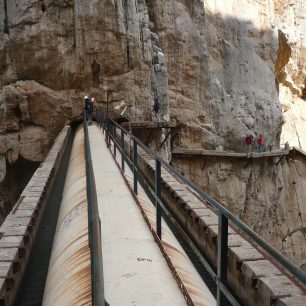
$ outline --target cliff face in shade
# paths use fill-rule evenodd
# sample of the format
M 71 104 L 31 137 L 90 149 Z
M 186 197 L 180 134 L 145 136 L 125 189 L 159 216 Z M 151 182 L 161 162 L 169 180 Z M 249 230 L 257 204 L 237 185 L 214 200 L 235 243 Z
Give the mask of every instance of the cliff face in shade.
M 105 107 L 107 90 L 114 90 L 110 97 L 110 111 L 119 113 L 127 106 L 126 115 L 133 120 L 151 120 L 154 97 L 159 99 L 161 106 L 161 116 L 163 120 L 174 119 L 184 124 L 176 143 L 183 147 L 213 149 L 218 148 L 240 152 L 245 150 L 244 139 L 246 134 L 263 133 L 265 146 L 270 145 L 275 148 L 288 141 L 290 145 L 306 146 L 305 125 L 305 4 L 303 0 L 232 0 L 228 1 L 210 0 L 64 0 L 0 0 L 0 182 L 7 179 L 7 170 L 20 161 L 41 162 L 59 131 L 66 123 L 80 115 L 82 110 L 82 97 L 86 94 L 96 96 L 100 106 Z M 242 200 L 240 192 L 250 183 L 250 175 L 240 174 L 246 172 L 259 173 L 255 182 L 269 187 L 261 202 L 262 209 L 266 211 L 272 230 L 277 222 L 284 222 L 279 211 L 268 211 L 273 195 L 278 194 L 283 200 L 279 200 L 288 211 L 288 224 L 289 232 L 299 226 L 289 202 L 292 191 L 284 182 L 280 196 L 277 184 L 266 184 L 268 178 L 288 180 L 298 171 L 281 162 L 274 172 L 274 163 L 253 166 L 261 171 L 243 170 L 240 165 L 230 167 L 238 178 L 230 187 L 215 178 L 215 167 L 197 182 L 235 211 L 248 210 L 240 216 L 269 240 L 273 240 L 275 236 L 263 234 L 264 223 L 252 224 L 252 214 L 262 220 L 255 201 Z M 300 264 L 304 262 L 300 255 L 289 255 L 289 245 L 281 249 Z M 199 164 L 195 161 L 184 173 L 193 177 L 192 169 Z M 157 143 L 164 139 L 167 131 L 162 131 L 155 141 Z M 298 180 L 302 185 L 306 183 L 305 175 L 301 173 Z M 288 231 L 284 229 L 276 234 L 281 240 Z M 255 198 L 261 194 L 260 189 L 252 189 Z M 301 234 L 295 244 L 306 242 Z M 298 198 L 303 196 L 302 188 L 297 188 Z M 168 158 L 169 146 L 161 151 Z M 215 183 L 206 185 L 205 180 Z

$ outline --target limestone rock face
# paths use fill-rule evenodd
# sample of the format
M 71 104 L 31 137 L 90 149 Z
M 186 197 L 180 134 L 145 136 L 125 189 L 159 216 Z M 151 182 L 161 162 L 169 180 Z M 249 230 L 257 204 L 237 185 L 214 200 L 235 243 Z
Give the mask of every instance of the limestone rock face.
M 68 118 L 80 114 L 81 108 L 75 109 L 74 105 L 63 104 L 61 97 L 66 92 L 66 100 L 70 99 L 71 91 L 78 92 L 77 98 L 81 101 L 85 94 L 96 95 L 98 102 L 106 99 L 106 90 L 114 90 L 110 100 L 117 101 L 121 108 L 127 106 L 129 114 L 136 118 L 141 114 L 151 115 L 154 97 L 159 98 L 163 120 L 169 120 L 167 65 L 162 50 L 157 46 L 159 43 L 158 36 L 150 31 L 148 11 L 145 1 L 76 0 L 72 1 L 42 0 L 40 1 L 0 0 L 0 61 L 1 65 L 0 88 L 21 80 L 33 80 L 49 89 L 49 100 L 41 104 L 41 94 L 32 95 L 31 105 L 32 117 L 27 111 L 27 102 L 26 94 L 21 88 L 9 87 L 2 94 L 3 108 L 5 108 L 5 120 L 2 130 L 10 133 L 20 130 L 15 115 L 17 104 L 15 97 L 18 91 L 18 110 L 24 122 L 36 125 L 43 125 L 54 138 L 58 130 L 58 126 L 64 123 L 61 116 L 57 117 L 56 112 L 61 112 Z M 0 110 L 0 117 L 3 117 L 4 109 Z M 152 59 L 156 54 L 156 59 L 153 64 Z
M 52 142 L 64 124 L 82 113 L 82 97 L 87 94 L 97 97 L 98 105 L 104 108 L 108 90 L 112 90 L 109 101 L 110 112 L 120 113 L 124 108 L 130 120 L 154 119 L 151 112 L 155 97 L 161 104 L 161 116 L 163 120 L 175 119 L 184 123 L 176 143 L 183 147 L 213 149 L 222 147 L 228 150 L 243 151 L 245 134 L 263 133 L 265 145 L 277 146 L 288 141 L 290 145 L 306 146 L 305 125 L 305 34 L 305 0 L 227 0 L 134 0 L 0 0 L 0 182 L 4 179 L 8 168 L 22 160 L 35 162 L 43 160 Z M 213 171 L 205 174 L 197 183 L 205 187 L 240 215 L 245 209 L 244 220 L 251 225 L 253 214 L 258 222 L 252 226 L 271 242 L 274 236 L 263 232 L 267 221 L 269 230 L 278 222 L 284 224 L 275 234 L 278 238 L 276 246 L 283 249 L 279 242 L 287 232 L 294 231 L 301 223 L 292 217 L 287 224 L 282 218 L 282 212 L 276 207 L 280 202 L 289 212 L 293 186 L 288 183 L 298 170 L 287 163 L 280 163 L 277 168 L 265 172 L 265 164 L 243 167 L 220 162 L 217 179 Z M 255 172 L 259 188 L 245 189 Z M 288 255 L 301 264 L 300 252 L 295 248 L 295 255 Z M 164 139 L 167 132 L 162 130 L 155 146 Z M 193 165 L 183 171 L 192 177 Z M 306 183 L 304 173 L 298 174 L 302 185 Z M 244 193 L 252 193 L 253 200 L 246 201 Z M 163 153 L 169 157 L 169 139 Z M 300 199 L 304 194 L 300 186 L 296 191 Z M 296 231 L 297 242 L 302 241 L 300 231 Z M 290 252 L 288 246 L 282 251 Z M 262 195 L 263 188 L 268 194 Z M 283 190 L 278 193 L 279 185 Z M 268 214 L 263 216 L 262 210 Z
M 151 1 L 154 20 L 155 30 L 158 35 L 168 63 L 170 103 L 172 117 L 187 124 L 183 132 L 181 145 L 196 148 L 202 147 L 213 149 L 219 146 L 237 151 L 243 149 L 243 139 L 246 134 L 264 133 L 266 141 L 273 145 L 278 146 L 282 121 L 281 109 L 275 84 L 274 63 L 278 46 L 277 30 L 271 26 L 273 15 L 273 3 L 269 1 L 202 1 L 175 1 L 158 0 Z
M 8 183 L 9 169 L 23 161 L 35 162 L 43 160 L 53 141 L 62 127 L 73 118 L 80 117 L 83 108 L 82 101 L 85 94 L 96 95 L 98 102 L 106 101 L 107 90 L 113 90 L 110 100 L 115 102 L 110 102 L 110 113 L 114 111 L 113 105 L 119 112 L 127 106 L 129 116 L 135 120 L 146 117 L 151 119 L 154 97 L 158 98 L 161 105 L 161 115 L 164 120 L 169 120 L 169 111 L 167 66 L 162 49 L 158 47 L 160 38 L 149 29 L 149 16 L 145 1 L 81 0 L 31 0 L 27 1 L 17 0 L 0 0 L 0 186 L 1 198 Z M 153 64 L 153 56 L 157 57 Z M 0 200 L 0 208 L 4 204 Z M 105 108 L 105 103 L 99 105 Z M 9 201 L 14 201 L 15 195 Z
M 64 125 L 81 112 L 82 108 L 82 104 L 75 98 L 75 91 L 55 91 L 34 81 L 18 81 L 12 84 L 4 86 L 0 91 L 0 193 L 0 223 L 10 209 L 27 182 L 31 176 L 31 172 L 36 169 L 38 162 L 42 162 L 55 138 Z
M 306 26 L 306 5 L 305 1 L 295 1 L 284 0 L 280 1 L 275 1 L 275 22 L 279 28 L 278 32 L 279 38 L 279 45 L 275 67 L 276 76 L 279 83 L 279 97 L 282 105 L 282 109 L 285 123 L 282 130 L 281 143 L 289 142 L 289 145 L 296 146 L 306 149 L 306 138 L 305 134 L 306 124 L 306 110 L 305 106 L 306 100 L 306 38 L 305 34 Z
M 54 139 L 62 128 L 75 114 L 79 114 L 82 108 L 80 104 L 74 103 L 72 91 L 68 97 L 66 92 L 54 91 L 33 81 L 19 81 L 10 85 L 4 86 L 0 92 L 0 104 L 2 107 L 2 119 L 0 129 L 1 137 L 0 154 L 6 155 L 9 163 L 13 164 L 20 156 L 27 160 L 34 161 L 42 161 Z

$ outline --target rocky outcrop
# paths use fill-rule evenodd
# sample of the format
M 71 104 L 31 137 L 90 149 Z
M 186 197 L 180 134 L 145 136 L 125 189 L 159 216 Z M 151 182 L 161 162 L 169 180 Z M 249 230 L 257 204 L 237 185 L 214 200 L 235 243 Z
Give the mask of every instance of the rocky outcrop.
M 0 187 L 1 194 L 0 201 L 0 221 L 10 209 L 10 208 L 22 190 L 31 174 L 37 168 L 37 163 L 43 161 L 50 148 L 55 138 L 64 125 L 72 118 L 79 114 L 82 106 L 75 97 L 75 93 L 71 91 L 70 93 L 51 90 L 51 89 L 41 85 L 34 81 L 17 81 L 16 83 L 5 86 L 0 90 Z M 12 177 L 16 179 L 9 179 Z
M 64 124 L 77 114 L 79 114 L 82 108 L 81 104 L 75 103 L 72 91 L 68 97 L 67 92 L 61 92 L 52 90 L 33 81 L 19 81 L 11 85 L 4 86 L 0 92 L 0 104 L 2 108 L 2 120 L 0 125 L 1 149 L 0 153 L 6 155 L 8 163 L 13 164 L 20 156 L 25 159 L 32 161 L 42 161 L 49 149 L 54 139 Z

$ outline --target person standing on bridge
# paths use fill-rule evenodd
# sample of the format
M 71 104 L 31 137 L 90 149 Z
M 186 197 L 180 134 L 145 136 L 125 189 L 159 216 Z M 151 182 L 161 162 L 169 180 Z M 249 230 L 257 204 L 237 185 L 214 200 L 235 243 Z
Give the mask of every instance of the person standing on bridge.
M 88 123 L 89 124 L 93 123 L 92 122 L 93 105 L 93 104 L 90 97 L 89 96 L 85 96 L 84 99 L 84 108 L 86 115 L 86 120 Z

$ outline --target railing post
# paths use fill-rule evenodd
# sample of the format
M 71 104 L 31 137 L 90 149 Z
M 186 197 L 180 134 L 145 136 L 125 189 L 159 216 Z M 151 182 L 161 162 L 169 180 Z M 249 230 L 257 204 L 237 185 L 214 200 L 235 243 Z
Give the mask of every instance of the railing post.
M 111 144 L 111 123 L 109 118 L 107 118 L 107 136 L 108 134 L 107 141 L 107 147 L 109 148 Z
M 125 131 L 121 130 L 121 166 L 123 173 L 125 170 L 125 157 L 124 142 L 124 132 Z
M 135 138 L 133 138 L 133 170 L 134 186 L 134 191 L 137 195 L 138 190 L 137 181 L 137 142 Z
M 217 275 L 218 279 L 217 284 L 217 305 L 220 306 L 225 305 L 227 302 L 226 296 L 221 292 L 220 287 L 220 281 L 223 285 L 227 286 L 227 274 L 228 240 L 228 219 L 220 210 L 218 220 L 218 246 L 217 269 Z
M 113 124 L 113 136 L 114 150 L 114 155 L 116 158 L 116 146 L 117 148 L 116 143 L 116 126 L 117 125 Z
M 160 198 L 161 200 L 161 165 L 160 160 L 156 158 L 156 162 L 155 179 L 155 193 L 159 200 Z M 158 201 L 156 201 L 156 231 L 157 235 L 161 241 L 161 209 L 160 205 Z
M 105 125 L 105 141 L 107 145 L 108 148 L 108 122 L 106 118 Z
M 84 140 L 85 163 L 86 167 L 86 188 L 87 198 L 88 220 L 88 236 L 90 252 L 91 270 L 91 284 L 92 306 L 105 306 L 104 293 L 103 270 L 102 261 L 101 238 L 101 222 L 98 213 L 97 201 L 97 197 L 94 177 L 91 157 L 89 140 L 87 122 L 86 124 L 85 113 L 83 116 Z
M 112 130 L 112 139 L 114 147 L 114 151 L 115 149 L 115 125 L 113 121 L 111 122 Z
M 99 109 L 99 127 L 101 130 L 102 126 L 102 121 L 101 112 Z

